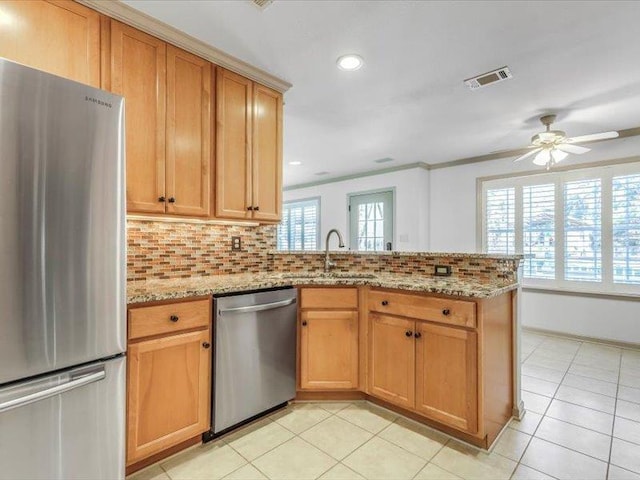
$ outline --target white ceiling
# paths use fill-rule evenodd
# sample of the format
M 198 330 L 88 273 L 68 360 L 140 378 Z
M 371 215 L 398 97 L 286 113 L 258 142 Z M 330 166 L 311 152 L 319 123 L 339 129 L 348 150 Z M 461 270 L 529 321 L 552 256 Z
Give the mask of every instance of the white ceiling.
M 640 2 L 588 1 L 547 2 L 539 1 L 490 2 L 476 1 L 443 2 L 393 1 L 305 1 L 277 0 L 263 12 L 246 0 L 224 1 L 196 0 L 124 0 L 129 5 L 245 61 L 270 72 L 294 84 L 285 97 L 285 186 L 413 162 L 439 163 L 527 145 L 531 136 L 543 128 L 536 118 L 547 112 L 559 113 L 556 127 L 573 136 L 608 130 L 640 126 L 640 41 L 638 37 Z M 472 92 L 462 84 L 464 79 L 508 64 L 515 78 Z M 344 53 L 358 53 L 365 58 L 365 66 L 354 73 L 337 70 L 335 59 Z M 391 156 L 395 161 L 377 165 L 373 160 Z M 289 161 L 302 161 L 302 166 L 289 166 Z M 331 172 L 325 176 L 314 175 L 321 171 Z M 592 148 L 607 148 L 601 142 Z

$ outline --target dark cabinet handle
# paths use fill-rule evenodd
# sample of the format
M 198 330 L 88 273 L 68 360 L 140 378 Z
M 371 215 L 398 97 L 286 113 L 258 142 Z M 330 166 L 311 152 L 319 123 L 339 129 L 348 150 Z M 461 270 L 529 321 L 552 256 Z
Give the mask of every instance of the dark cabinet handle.
M 411 331 L 406 331 L 405 334 L 407 337 L 411 337 L 413 334 L 413 332 Z
M 169 203 L 175 203 L 176 201 L 177 200 L 173 197 L 170 197 L 168 200 Z
M 166 198 L 164 196 L 160 196 L 158 199 L 159 202 L 165 202 Z
M 384 300 L 381 302 L 382 306 L 387 306 L 389 302 L 386 300 Z
M 443 309 L 442 312 L 442 314 L 446 316 L 450 315 L 450 309 Z
M 419 332 L 415 332 L 414 337 L 417 339 L 421 338 L 422 334 Z
M 206 349 L 209 349 L 211 345 L 210 344 L 209 342 L 203 342 L 202 346 Z
M 254 209 L 254 207 L 252 206 L 248 206 L 247 209 L 249 211 L 253 211 Z
M 302 322 L 302 326 L 307 326 L 307 321 L 306 320 Z
M 173 322 L 177 322 L 179 319 L 180 318 L 176 315 L 172 315 L 171 314 L 170 319 Z
M 258 211 L 259 211 L 259 206 L 255 206 L 253 209 L 253 210 Z

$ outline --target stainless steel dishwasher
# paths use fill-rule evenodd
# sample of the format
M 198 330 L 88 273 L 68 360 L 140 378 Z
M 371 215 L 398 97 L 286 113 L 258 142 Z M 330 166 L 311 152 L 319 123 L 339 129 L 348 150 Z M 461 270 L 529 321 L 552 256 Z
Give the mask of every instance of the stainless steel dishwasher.
M 214 297 L 214 333 L 213 366 L 211 431 L 205 433 L 202 438 L 207 441 L 233 428 L 266 412 L 282 406 L 296 395 L 296 351 L 297 289 L 287 288 Z

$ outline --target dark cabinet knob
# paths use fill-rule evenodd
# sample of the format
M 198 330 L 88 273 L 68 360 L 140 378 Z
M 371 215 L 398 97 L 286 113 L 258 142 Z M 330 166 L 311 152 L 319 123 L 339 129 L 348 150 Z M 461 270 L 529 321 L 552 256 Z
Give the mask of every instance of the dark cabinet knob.
M 406 331 L 405 334 L 407 337 L 411 337 L 413 334 L 413 332 L 411 331 Z
M 206 349 L 209 349 L 211 345 L 210 344 L 209 342 L 203 342 L 202 346 Z
M 170 197 L 168 200 L 169 203 L 175 203 L 176 201 L 177 200 L 173 197 Z
M 307 321 L 305 320 L 306 321 L 302 321 L 302 326 L 307 326 Z
M 253 211 L 254 209 L 254 207 L 252 206 L 248 206 L 247 209 L 249 211 Z
M 253 209 L 256 211 L 259 211 L 259 206 L 255 206 Z
M 170 319 L 173 322 L 177 322 L 179 319 L 180 318 L 176 315 L 172 315 L 171 314 Z
M 164 196 L 160 196 L 158 199 L 159 202 L 165 202 L 166 198 Z
M 415 332 L 414 337 L 417 339 L 421 338 L 421 336 L 422 336 L 420 332 Z
M 450 315 L 450 309 L 443 309 L 442 312 L 442 314 L 446 316 Z
M 384 300 L 381 302 L 382 306 L 387 306 L 389 302 L 386 300 Z

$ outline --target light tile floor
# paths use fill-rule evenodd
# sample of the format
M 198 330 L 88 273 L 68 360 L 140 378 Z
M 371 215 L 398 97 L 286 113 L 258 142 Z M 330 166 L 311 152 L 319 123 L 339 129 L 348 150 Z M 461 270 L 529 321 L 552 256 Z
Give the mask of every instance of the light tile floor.
M 428 479 L 640 479 L 640 350 L 632 350 L 525 332 L 522 341 L 522 394 L 528 411 L 522 421 L 512 421 L 490 454 L 462 444 L 426 427 L 364 402 L 298 403 L 212 443 L 194 448 L 134 475 L 130 480 L 199 480 L 236 479 L 240 480 L 369 479 L 375 480 Z

